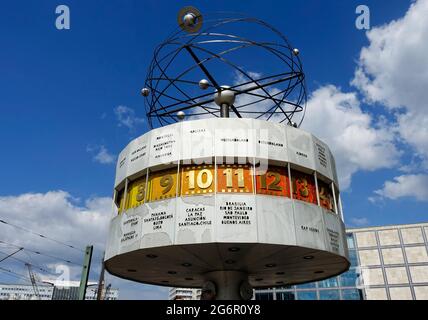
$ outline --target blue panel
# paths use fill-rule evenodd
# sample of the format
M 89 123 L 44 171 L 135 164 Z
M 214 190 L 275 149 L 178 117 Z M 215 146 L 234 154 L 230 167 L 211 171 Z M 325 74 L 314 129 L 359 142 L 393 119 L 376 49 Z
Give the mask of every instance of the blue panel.
M 340 297 L 339 290 L 319 290 L 320 300 L 340 300 Z
M 317 298 L 316 291 L 302 291 L 297 293 L 298 299 L 299 300 L 317 300 Z
M 358 267 L 358 260 L 356 250 L 349 250 L 349 258 L 351 263 L 351 267 Z
M 329 288 L 338 287 L 338 278 L 336 277 L 322 281 L 318 282 L 318 287 L 321 288 Z
M 316 283 L 315 282 L 311 282 L 311 283 L 302 284 L 300 285 L 296 285 L 296 288 L 297 290 L 302 289 L 314 288 L 316 287 Z
M 276 296 L 276 300 L 283 300 L 281 301 L 290 300 L 296 300 L 296 298 L 294 292 L 277 292 Z
M 354 238 L 352 233 L 349 233 L 346 235 L 348 247 L 350 249 L 355 249 L 355 245 Z
M 255 300 L 273 300 L 273 292 L 268 292 L 264 293 L 256 293 L 255 298 Z
M 342 290 L 342 299 L 345 300 L 363 300 L 360 290 L 356 289 L 344 289 L 346 290 Z
M 357 280 L 359 276 L 360 275 L 355 272 L 355 269 L 349 269 L 351 270 L 345 273 L 340 276 L 340 285 L 343 287 L 355 287 L 357 284 Z

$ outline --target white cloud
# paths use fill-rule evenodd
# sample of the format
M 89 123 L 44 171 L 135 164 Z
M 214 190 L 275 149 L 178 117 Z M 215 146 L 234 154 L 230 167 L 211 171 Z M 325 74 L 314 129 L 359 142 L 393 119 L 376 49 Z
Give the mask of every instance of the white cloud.
M 369 224 L 369 220 L 367 218 L 363 217 L 361 218 L 351 218 L 351 222 L 353 225 L 361 227 L 361 226 L 365 226 Z
M 419 174 L 417 175 L 404 175 L 396 177 L 391 181 L 386 181 L 382 189 L 375 191 L 375 193 L 381 198 L 396 199 L 406 197 L 411 197 L 415 198 L 420 201 L 428 201 L 428 175 L 424 174 Z
M 104 247 L 108 223 L 112 210 L 112 198 L 97 197 L 88 199 L 83 205 L 79 205 L 79 201 L 66 192 L 62 191 L 51 191 L 46 193 L 28 193 L 15 196 L 0 196 L 0 218 L 10 224 L 15 225 L 84 250 L 86 245 L 93 244 L 96 249 L 98 261 Z M 83 253 L 55 242 L 5 224 L 0 224 L 0 240 L 6 243 L 24 247 L 31 250 L 40 252 L 44 255 L 38 255 L 25 250 L 16 255 L 16 257 L 41 267 L 51 273 L 38 272 L 36 267 L 34 271 L 39 273 L 39 278 L 47 278 L 56 279 L 60 270 L 56 269 L 65 262 L 62 260 L 68 260 L 78 264 L 82 264 Z M 23 275 L 29 275 L 23 263 L 20 263 L 13 259 L 9 259 L 5 262 L 9 269 Z M 75 280 L 80 277 L 81 267 L 72 264 L 67 266 L 69 275 Z M 1 252 L 10 252 L 14 250 L 13 246 L 1 244 Z M 49 255 L 55 258 L 44 256 Z
M 327 143 L 335 156 L 342 191 L 350 186 L 352 175 L 360 170 L 372 171 L 383 168 L 390 168 L 398 164 L 400 153 L 394 145 L 394 134 L 382 120 L 376 122 L 371 115 L 362 111 L 356 93 L 345 93 L 333 85 L 327 85 L 313 92 L 308 102 L 308 110 L 302 128 L 311 132 Z
M 425 168 L 428 168 L 428 115 L 426 111 L 428 103 L 428 45 L 428 0 L 420 0 L 413 3 L 403 18 L 391 22 L 385 25 L 374 28 L 366 34 L 370 44 L 361 50 L 359 61 L 352 84 L 362 91 L 368 101 L 381 103 L 395 113 L 399 132 L 404 141 L 413 146 L 416 151 L 425 161 Z
M 0 216 L 6 221 L 54 238 L 60 239 L 64 242 L 77 244 L 80 248 L 84 248 L 86 244 L 92 243 L 99 247 L 104 247 L 107 227 L 110 216 L 111 218 L 112 202 L 111 198 L 99 197 L 91 198 L 86 201 L 83 206 L 79 206 L 77 202 L 70 194 L 64 191 L 51 191 L 46 193 L 28 193 L 16 196 L 0 197 Z M 30 247 L 39 245 L 47 250 L 58 251 L 56 250 L 65 248 L 47 240 L 34 238 L 34 235 L 6 226 L 2 226 L 2 239 L 6 238 L 21 245 Z M 81 260 L 79 254 L 75 257 Z M 74 253 L 72 249 L 70 253 Z
M 144 123 L 144 118 L 141 118 L 137 117 L 134 110 L 126 106 L 120 105 L 115 108 L 114 111 L 118 121 L 118 125 L 121 127 L 123 126 L 128 128 L 131 131 L 135 130 L 138 126 Z
M 398 116 L 398 120 L 400 133 L 403 139 L 417 150 L 417 155 L 423 159 L 423 166 L 426 170 L 428 167 L 428 115 L 425 113 L 417 113 L 410 112 Z M 421 104 L 425 104 L 423 101 Z
M 99 148 L 99 152 L 94 156 L 93 160 L 102 164 L 111 164 L 115 162 L 116 156 L 115 156 L 108 151 L 104 146 L 102 146 Z
M 93 161 L 97 162 L 101 164 L 111 164 L 115 162 L 116 158 L 116 156 L 108 151 L 108 149 L 103 145 L 99 146 L 87 146 L 87 147 L 86 151 L 93 154 Z
M 83 202 L 64 191 L 52 191 L 45 193 L 28 193 L 15 196 L 0 196 L 0 219 L 10 223 L 77 247 L 83 250 L 88 243 L 94 245 L 94 255 L 91 270 L 91 281 L 97 281 L 100 264 L 107 237 L 109 222 L 113 214 L 112 205 L 112 199 L 108 197 L 92 197 Z M 4 224 L 0 223 L 0 240 L 9 243 L 56 257 L 79 263 L 83 263 L 83 253 L 40 237 Z M 35 265 L 40 266 L 53 273 L 45 273 L 33 268 L 40 279 L 56 279 L 64 269 L 62 260 L 22 251 L 14 257 L 30 262 Z M 137 285 L 130 286 L 127 281 L 108 275 L 107 279 L 108 283 L 112 283 L 114 288 L 119 288 L 120 299 L 133 298 Z M 28 272 L 24 264 L 13 259 L 8 259 L 2 262 L 2 267 L 28 277 Z M 161 298 L 162 290 L 152 286 L 138 285 L 141 298 L 149 298 L 153 296 Z M 80 280 L 81 267 L 67 264 L 66 274 L 70 274 L 71 280 Z M 17 249 L 12 246 L 0 244 L 0 251 L 10 253 Z M 8 276 L 2 272 L 0 276 L 0 283 L 6 279 L 10 282 L 19 281 L 16 279 Z

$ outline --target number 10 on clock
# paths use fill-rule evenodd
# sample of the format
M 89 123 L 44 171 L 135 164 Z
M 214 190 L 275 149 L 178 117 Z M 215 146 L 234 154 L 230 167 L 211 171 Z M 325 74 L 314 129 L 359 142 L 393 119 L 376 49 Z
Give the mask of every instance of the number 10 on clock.
M 215 183 L 214 178 L 214 167 L 211 165 L 203 165 L 195 166 L 191 165 L 189 166 L 185 166 L 182 168 L 181 175 L 182 183 L 181 194 L 182 196 L 203 195 L 214 194 L 214 187 Z

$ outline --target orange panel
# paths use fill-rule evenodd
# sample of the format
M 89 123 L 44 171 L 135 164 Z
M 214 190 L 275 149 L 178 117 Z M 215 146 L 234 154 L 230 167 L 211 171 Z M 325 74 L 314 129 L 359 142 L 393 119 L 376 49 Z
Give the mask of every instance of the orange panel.
M 181 196 L 203 195 L 210 194 L 214 194 L 215 190 L 215 171 L 213 165 L 190 165 L 182 167 L 181 174 Z
M 293 170 L 291 173 L 292 178 L 293 198 L 299 200 L 315 204 L 317 204 L 316 187 L 315 189 L 314 177 L 311 175 L 303 173 Z
M 320 205 L 326 209 L 334 212 L 334 202 L 331 188 L 328 184 L 322 181 L 318 180 L 318 185 L 320 201 Z
M 265 175 L 256 176 L 256 193 L 269 195 L 278 196 L 290 197 L 290 189 L 289 184 L 288 169 L 283 167 L 275 167 L 271 166 L 273 167 L 269 167 Z
M 250 165 L 219 165 L 217 169 L 217 193 L 253 193 L 253 178 L 252 169 Z
M 153 173 L 149 175 L 149 179 L 150 193 L 149 201 L 153 201 L 162 200 L 170 198 L 175 198 L 177 195 L 177 189 L 178 177 L 177 169 L 172 169 L 174 170 L 169 170 Z

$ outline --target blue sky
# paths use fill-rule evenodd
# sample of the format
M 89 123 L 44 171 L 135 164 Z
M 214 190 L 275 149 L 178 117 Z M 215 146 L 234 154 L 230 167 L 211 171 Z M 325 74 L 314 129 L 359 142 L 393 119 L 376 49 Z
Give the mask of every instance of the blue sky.
M 71 216 L 89 212 L 93 223 L 98 223 L 108 206 L 106 199 L 112 195 L 115 157 L 130 140 L 147 131 L 143 100 L 139 92 L 144 83 L 146 71 L 154 48 L 175 29 L 178 10 L 189 3 L 178 1 L 95 0 L 83 1 L 1 1 L 0 8 L 0 109 L 1 156 L 0 217 L 40 232 L 84 247 L 86 240 L 80 231 L 64 233 L 56 230 L 55 223 L 62 224 L 61 205 L 68 209 Z M 352 168 L 346 171 L 348 178 L 343 198 L 347 226 L 359 226 L 427 222 L 428 183 L 427 179 L 428 139 L 425 134 L 428 121 L 423 110 L 426 95 L 428 58 L 416 52 L 427 52 L 428 29 L 426 22 L 420 21 L 417 12 L 426 12 L 427 1 L 392 0 L 387 2 L 375 1 L 305 1 L 191 1 L 201 12 L 234 11 L 265 20 L 285 34 L 294 46 L 300 49 L 310 95 L 308 106 L 308 124 L 303 126 L 325 139 L 343 159 L 352 159 Z M 328 135 L 313 118 L 324 115 L 323 108 L 339 108 L 348 121 L 338 121 L 360 129 L 356 136 L 361 138 L 362 153 L 373 154 L 373 158 L 356 156 L 335 138 L 341 139 L 342 127 L 338 126 L 337 136 Z M 165 290 L 114 279 L 113 283 L 122 290 L 125 298 L 166 298 Z M 371 14 L 371 31 L 358 30 L 355 26 L 355 8 L 360 4 L 368 4 Z M 62 3 L 68 5 L 71 12 L 71 29 L 60 31 L 55 28 L 55 8 Z M 0 224 L 0 233 L 11 242 L 19 243 L 19 239 Z M 101 232 L 94 238 L 101 253 L 104 239 Z M 331 106 L 319 107 L 322 97 L 331 97 Z M 0 282 L 14 282 L 6 275 L 0 273 Z M 405 63 L 397 51 L 410 52 Z M 69 255 L 67 251 L 52 247 L 58 254 Z M 334 126 L 338 123 L 325 119 L 325 126 Z M 393 78 L 403 75 L 404 86 Z M 419 10 L 409 11 L 412 2 Z M 33 243 L 29 236 L 22 245 Z M 406 40 L 412 36 L 416 37 L 415 43 Z M 37 208 L 29 195 L 36 197 Z M 54 203 L 54 209 L 47 207 L 49 203 Z M 31 215 L 28 210 L 41 213 Z

